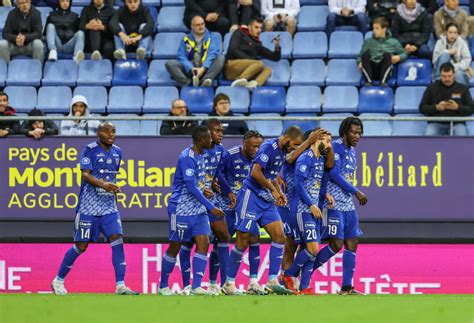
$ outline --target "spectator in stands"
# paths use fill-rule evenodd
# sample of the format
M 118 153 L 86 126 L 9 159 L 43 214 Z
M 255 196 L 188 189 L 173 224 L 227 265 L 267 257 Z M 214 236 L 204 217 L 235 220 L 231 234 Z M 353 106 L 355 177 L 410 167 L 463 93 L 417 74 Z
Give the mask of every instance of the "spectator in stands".
M 445 33 L 447 24 L 452 23 L 456 24 L 458 26 L 459 34 L 466 40 L 469 32 L 468 19 L 468 15 L 464 10 L 459 7 L 459 0 L 445 0 L 445 5 L 435 12 L 434 19 L 434 26 L 436 37 L 438 38 Z
M 434 14 L 438 9 L 439 8 L 438 1 L 436 0 L 418 0 L 418 1 L 425 9 L 428 13 L 430 15 L 434 15 Z
M 224 65 L 224 58 L 221 54 L 221 42 L 218 37 L 207 30 L 203 17 L 199 16 L 195 16 L 191 22 L 191 32 L 181 40 L 177 55 L 177 60 L 168 60 L 165 65 L 167 70 L 173 79 L 180 83 L 183 87 L 192 83 L 193 86 L 211 86 L 215 77 L 221 73 Z
M 431 52 L 428 46 L 429 37 L 432 32 L 432 20 L 428 15 L 427 11 L 415 0 L 404 0 L 397 8 L 397 13 L 393 18 L 391 28 L 392 26 L 393 37 L 398 39 L 409 55 L 413 55 L 422 58 L 431 58 Z
M 85 32 L 86 46 L 86 50 L 92 52 L 91 60 L 100 60 L 104 56 L 107 58 L 112 59 L 114 50 L 113 35 L 108 26 L 111 19 L 115 11 L 113 7 L 109 6 L 109 3 L 102 0 L 91 0 L 90 5 L 83 8 L 80 17 L 80 29 Z
M 5 40 L 0 41 L 0 59 L 6 60 L 7 64 L 10 60 L 11 56 L 22 55 L 30 56 L 35 59 L 39 59 L 42 63 L 44 60 L 44 46 L 41 40 L 42 28 L 41 13 L 33 6 L 31 6 L 31 0 L 17 0 L 16 5 L 17 7 L 9 12 L 6 21 L 3 31 L 3 39 Z
M 77 13 L 71 11 L 72 0 L 59 0 L 57 9 L 50 13 L 46 21 L 46 27 L 45 31 L 49 52 L 48 59 L 54 61 L 58 60 L 58 51 L 65 54 L 69 54 L 73 53 L 75 62 L 78 64 L 84 59 L 84 46 L 85 36 L 83 31 L 79 29 L 79 17 Z
M 329 15 L 327 16 L 326 29 L 327 34 L 330 35 L 335 29 L 338 26 L 352 25 L 357 27 L 359 31 L 365 34 L 367 31 L 367 19 L 365 13 L 367 0 L 328 0 L 329 10 Z
M 449 62 L 441 65 L 440 80 L 430 84 L 425 91 L 419 107 L 421 113 L 427 116 L 452 117 L 470 116 L 473 111 L 473 102 L 468 87 L 455 81 L 455 67 Z M 450 135 L 450 122 L 429 122 L 425 130 L 425 135 L 429 136 Z M 464 122 L 454 122 L 453 134 L 456 136 L 465 136 L 468 134 L 466 126 Z
M 397 13 L 397 7 L 399 3 L 399 0 L 367 0 L 367 7 L 368 15 L 372 20 L 379 17 L 385 17 L 388 21 L 390 26 L 394 15 Z
M 234 115 L 231 109 L 231 104 L 230 99 L 228 95 L 223 93 L 220 93 L 215 96 L 213 106 L 213 111 L 208 116 L 222 116 L 220 117 L 229 116 L 234 116 Z M 222 120 L 222 124 L 224 128 L 224 135 L 241 135 L 245 134 L 248 130 L 247 124 L 243 121 Z M 203 121 L 203 125 L 207 124 Z
M 192 134 L 193 129 L 198 125 L 196 121 L 176 121 L 173 120 L 169 121 L 163 121 L 160 130 L 160 135 L 188 135 Z M 184 100 L 176 99 L 172 102 L 172 106 L 168 116 L 180 117 L 185 116 L 194 116 L 189 111 L 187 106 Z
M 13 120 L 0 120 L 0 138 L 6 137 L 9 135 L 15 134 L 19 131 L 20 125 L 19 121 Z M 9 106 L 8 95 L 4 92 L 0 92 L 0 116 L 3 117 L 15 116 L 16 110 Z
M 19 133 L 28 136 L 32 137 L 38 140 L 45 136 L 54 135 L 58 135 L 58 128 L 54 121 L 48 120 L 29 120 L 22 123 Z M 31 117 L 38 116 L 45 116 L 45 113 L 39 109 L 33 108 L 27 115 Z
M 245 86 L 251 90 L 255 89 L 258 86 L 262 86 L 271 75 L 272 69 L 266 66 L 259 58 L 260 57 L 276 61 L 280 60 L 281 56 L 280 37 L 274 38 L 275 50 L 272 51 L 262 45 L 259 36 L 262 31 L 263 23 L 262 19 L 253 19 L 248 27 L 241 27 L 236 31 L 232 35 L 227 53 L 224 71 L 225 77 L 230 80 L 234 80 L 231 86 Z
M 205 19 L 206 25 L 209 30 L 219 32 L 223 37 L 229 30 L 230 26 L 230 22 L 228 18 L 225 14 L 226 9 L 228 1 L 212 0 L 185 0 L 185 8 L 184 17 L 183 21 L 188 28 L 190 28 L 192 18 L 197 15 L 201 16 Z
M 440 76 L 440 66 L 447 62 L 451 62 L 455 69 L 455 78 L 456 82 L 461 83 L 467 86 L 469 85 L 469 80 L 471 72 L 470 70 L 470 66 L 472 58 L 467 44 L 465 40 L 459 37 L 457 24 L 451 23 L 446 26 L 446 31 L 445 35 L 441 35 L 440 39 L 436 43 L 433 55 L 433 59 L 435 78 L 437 81 Z
M 271 31 L 275 30 L 280 31 L 287 31 L 293 35 L 296 30 L 296 25 L 297 21 L 296 18 L 299 13 L 300 9 L 300 4 L 299 0 L 262 0 L 261 12 L 265 17 L 265 21 L 264 23 L 266 31 Z
M 1 2 L 1 6 L 7 7 L 11 7 L 12 5 L 12 1 L 10 0 L 2 0 Z
M 239 25 L 244 26 L 248 25 L 252 19 L 260 18 L 261 6 L 260 0 L 228 0 L 228 13 L 231 25 L 230 32 L 232 32 L 238 29 Z
M 75 136 L 88 135 L 95 135 L 100 122 L 97 120 L 62 120 L 60 128 L 60 134 L 63 135 Z M 92 116 L 90 113 L 87 100 L 83 95 L 77 95 L 72 98 L 70 108 L 70 112 L 67 116 L 82 116 L 87 117 Z
M 397 39 L 390 37 L 388 30 L 388 20 L 384 17 L 379 17 L 373 20 L 373 37 L 365 40 L 358 59 L 359 66 L 362 70 L 366 78 L 368 83 L 367 85 L 372 85 L 373 81 L 381 81 L 381 84 L 385 86 L 388 78 L 393 70 L 393 65 L 399 63 L 407 58 L 407 53 Z
M 125 6 L 116 11 L 109 23 L 110 30 L 114 35 L 115 47 L 114 58 L 120 60 L 126 59 L 126 52 L 131 52 L 136 51 L 136 59 L 144 59 L 146 54 L 150 54 L 152 49 L 152 37 L 155 24 L 152 16 L 147 8 L 142 5 L 141 0 L 125 0 Z

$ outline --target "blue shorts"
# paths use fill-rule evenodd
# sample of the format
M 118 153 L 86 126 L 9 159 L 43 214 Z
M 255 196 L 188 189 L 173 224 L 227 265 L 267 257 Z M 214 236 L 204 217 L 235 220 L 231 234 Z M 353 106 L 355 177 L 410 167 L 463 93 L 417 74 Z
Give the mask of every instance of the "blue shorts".
M 317 219 L 310 213 L 305 212 L 301 212 L 296 214 L 296 223 L 295 238 L 296 236 L 295 243 L 309 243 L 313 242 L 320 243 L 321 239 L 321 229 L 322 221 L 321 219 Z
M 237 199 L 236 213 L 237 217 L 237 221 L 236 230 L 243 232 L 256 232 L 259 228 L 276 221 L 281 221 L 281 218 L 276 207 L 273 203 L 266 202 L 249 189 L 244 189 L 239 192 Z
M 169 240 L 177 242 L 191 242 L 193 237 L 197 236 L 204 235 L 210 236 L 211 232 L 209 220 L 208 216 L 204 213 L 197 215 L 193 215 L 179 216 L 174 213 L 169 214 Z
M 120 216 L 118 212 L 117 212 L 106 215 L 100 216 L 93 216 L 77 213 L 75 220 L 74 231 L 73 237 L 75 242 L 97 242 L 101 232 L 106 239 L 111 236 L 116 234 L 123 235 L 122 226 Z
M 356 210 L 352 211 L 339 211 L 327 209 L 327 220 L 324 227 L 322 231 L 322 239 L 324 240 L 328 238 L 334 238 L 342 240 L 349 239 L 361 236 L 363 234 L 359 226 L 359 222 L 358 217 Z
M 291 212 L 289 207 L 277 207 L 278 211 L 280 215 L 282 222 L 283 222 L 284 232 L 287 237 L 294 238 L 294 223 L 293 216 Z

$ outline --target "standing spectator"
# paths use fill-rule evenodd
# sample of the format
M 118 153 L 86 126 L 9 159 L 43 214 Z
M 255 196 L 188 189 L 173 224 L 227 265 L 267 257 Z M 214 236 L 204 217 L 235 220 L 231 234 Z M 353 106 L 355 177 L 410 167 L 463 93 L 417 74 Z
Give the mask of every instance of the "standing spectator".
M 227 1 L 217 0 L 185 0 L 185 8 L 184 17 L 183 21 L 188 28 L 190 28 L 192 18 L 197 15 L 201 16 L 205 19 L 206 25 L 209 30 L 219 32 L 223 37 L 229 30 L 230 26 L 230 22 L 228 18 L 225 14 L 226 9 L 227 5 Z
M 434 15 L 434 14 L 438 9 L 439 8 L 438 1 L 436 0 L 418 0 L 418 1 L 425 9 L 428 13 L 430 15 Z
M 251 19 L 255 19 L 260 18 L 261 5 L 260 0 L 228 0 L 228 12 L 231 26 L 230 33 L 238 29 L 239 25 L 246 26 L 250 23 Z
M 397 9 L 397 13 L 394 17 L 392 23 L 392 30 L 394 38 L 398 39 L 409 55 L 414 55 L 421 58 L 431 58 L 431 52 L 428 46 L 429 37 L 433 30 L 432 25 L 432 21 L 424 7 L 417 3 L 417 0 L 403 0 L 403 3 L 399 4 Z
M 95 135 L 96 133 L 100 122 L 97 120 L 64 120 L 61 122 L 60 131 L 60 135 L 78 136 L 91 135 Z M 69 116 L 80 116 L 87 117 L 92 116 L 89 111 L 87 99 L 81 95 L 77 95 L 72 98 L 71 103 Z
M 125 6 L 116 11 L 109 24 L 110 29 L 114 35 L 115 47 L 114 57 L 117 59 L 126 59 L 126 52 L 136 51 L 136 55 L 137 59 L 144 59 L 146 54 L 150 55 L 152 48 L 152 37 L 155 24 L 152 16 L 147 8 L 142 5 L 141 0 L 125 0 Z
M 457 25 L 460 35 L 465 39 L 467 39 L 469 32 L 468 19 L 468 15 L 464 10 L 459 7 L 459 0 L 444 0 L 444 6 L 439 9 L 434 16 L 434 26 L 436 37 L 438 38 L 445 33 L 446 27 L 449 23 L 453 23 Z
M 172 78 L 178 82 L 183 86 L 187 86 L 192 82 L 193 86 L 211 86 L 214 79 L 222 71 L 224 64 L 224 58 L 221 54 L 221 43 L 217 36 L 207 30 L 203 17 L 195 16 L 191 22 L 191 32 L 181 40 L 177 55 L 177 60 L 168 60 L 165 65 Z
M 366 0 L 328 0 L 329 10 L 329 14 L 327 18 L 326 27 L 326 31 L 329 36 L 335 29 L 338 26 L 352 25 L 357 27 L 359 31 L 365 34 L 367 31 L 367 19 L 365 14 L 366 6 Z
M 262 7 L 261 12 L 265 17 L 265 23 L 264 21 L 266 31 L 281 30 L 285 30 L 293 35 L 296 30 L 296 18 L 299 13 L 300 9 L 300 4 L 299 0 L 281 0 L 277 1 L 271 0 L 262 0 Z
M 54 121 L 48 120 L 27 120 L 29 121 L 24 121 L 20 129 L 19 133 L 28 136 L 32 137 L 38 140 L 45 136 L 54 135 L 58 135 L 58 128 Z M 33 108 L 27 115 L 31 117 L 36 116 L 45 116 L 45 113 L 39 109 Z
M 9 135 L 15 134 L 19 131 L 20 125 L 19 121 L 15 120 L 0 120 L 0 138 L 6 137 Z M 8 95 L 4 92 L 0 92 L 0 116 L 3 117 L 15 116 L 16 110 L 9 106 Z
M 33 6 L 31 6 L 31 0 L 16 0 L 16 8 L 10 11 L 7 17 L 3 31 L 3 38 L 5 39 L 0 41 L 0 59 L 6 60 L 7 64 L 10 60 L 11 56 L 22 55 L 30 56 L 35 59 L 39 59 L 42 63 L 44 60 L 44 46 L 41 40 L 42 28 L 41 13 Z
M 272 71 L 270 67 L 265 66 L 259 57 L 266 58 L 275 61 L 280 60 L 281 56 L 280 37 L 274 38 L 275 50 L 272 51 L 262 45 L 259 36 L 262 31 L 263 22 L 260 18 L 251 21 L 248 27 L 241 27 L 236 31 L 232 35 L 227 53 L 224 71 L 225 77 L 230 80 L 235 80 L 231 86 L 245 86 L 251 90 L 255 89 L 258 86 L 262 86 L 270 76 Z
M 108 2 L 104 2 L 104 0 L 91 0 L 90 5 L 83 8 L 80 18 L 80 29 L 85 32 L 86 46 L 86 50 L 92 52 L 91 60 L 100 60 L 104 56 L 110 59 L 112 58 L 114 49 L 113 35 L 108 26 L 110 20 L 115 12 L 114 8 L 108 5 Z
M 213 111 L 208 116 L 217 116 L 224 117 L 235 116 L 231 109 L 231 104 L 230 99 L 228 95 L 224 93 L 220 93 L 215 96 L 213 103 Z M 248 127 L 245 121 L 240 120 L 236 121 L 228 120 L 222 120 L 222 124 L 224 128 L 224 135 L 244 135 L 248 131 Z M 202 122 L 204 126 L 207 122 Z
M 163 121 L 160 130 L 160 135 L 188 135 L 192 134 L 193 129 L 198 125 L 196 121 L 179 121 L 172 120 L 168 121 Z M 172 106 L 168 116 L 182 117 L 185 116 L 194 116 L 189 111 L 187 106 L 184 100 L 176 99 L 172 102 Z
M 79 29 L 79 17 L 77 13 L 71 11 L 72 0 L 59 0 L 57 9 L 50 13 L 46 21 L 46 29 L 45 29 L 49 51 L 48 60 L 56 61 L 58 57 L 58 51 L 65 54 L 69 54 L 73 53 L 75 62 L 78 64 L 84 59 L 84 46 L 85 36 L 83 31 Z
M 425 91 L 420 104 L 420 112 L 427 116 L 450 117 L 455 117 L 470 116 L 473 111 L 472 99 L 468 87 L 455 81 L 455 70 L 453 65 L 449 62 L 441 65 L 440 80 L 430 84 Z M 430 136 L 449 135 L 450 131 L 450 122 L 429 122 L 425 130 L 425 135 Z M 465 136 L 468 134 L 465 122 L 454 122 L 453 134 L 456 136 Z
M 399 3 L 399 0 L 367 0 L 367 9 L 368 15 L 372 21 L 376 18 L 381 17 L 385 17 L 388 21 L 390 27 L 392 20 L 394 16 L 397 12 L 397 7 Z
M 388 31 L 388 22 L 386 18 L 382 17 L 379 17 L 373 20 L 373 37 L 365 40 L 358 59 L 359 66 L 362 70 L 366 78 L 369 86 L 376 80 L 381 82 L 385 87 L 388 78 L 393 69 L 393 65 L 399 63 L 407 58 L 407 54 L 398 40 L 389 36 Z

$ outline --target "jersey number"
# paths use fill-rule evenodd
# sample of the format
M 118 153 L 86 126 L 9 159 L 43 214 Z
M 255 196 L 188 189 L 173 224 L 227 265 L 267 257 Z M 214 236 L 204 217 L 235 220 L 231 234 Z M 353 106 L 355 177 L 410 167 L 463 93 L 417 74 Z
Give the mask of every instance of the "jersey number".
M 250 230 L 252 223 L 251 219 L 250 222 L 249 220 L 245 227 L 247 230 Z
M 80 228 L 81 232 L 81 239 L 90 239 L 90 228 L 84 229 L 85 228 Z
M 313 230 L 306 230 L 307 238 L 305 239 L 310 240 L 316 240 L 317 238 L 317 234 L 316 230 L 312 229 Z
M 329 234 L 332 235 L 336 235 L 337 233 L 337 226 L 335 225 L 328 225 Z
M 184 236 L 184 230 L 177 230 L 179 239 L 182 240 L 183 240 Z

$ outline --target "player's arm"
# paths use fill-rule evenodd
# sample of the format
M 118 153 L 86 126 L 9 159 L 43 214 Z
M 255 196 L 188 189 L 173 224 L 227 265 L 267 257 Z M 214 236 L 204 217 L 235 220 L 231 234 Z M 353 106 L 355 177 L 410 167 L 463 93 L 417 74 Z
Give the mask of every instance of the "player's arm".
M 315 142 L 318 140 L 322 139 L 324 134 L 327 131 L 321 128 L 320 129 L 313 131 L 305 141 L 293 151 L 287 154 L 286 157 L 286 163 L 291 164 L 295 163 L 299 156 L 306 150 Z
M 267 179 L 264 174 L 262 166 L 258 163 L 254 163 L 251 172 L 251 177 L 256 180 L 258 184 L 265 188 L 266 188 L 272 192 L 278 193 L 278 191 L 272 181 Z
M 295 189 L 298 196 L 310 209 L 313 216 L 317 218 L 321 218 L 322 216 L 321 210 L 319 208 L 316 204 L 314 204 L 310 196 L 304 187 L 303 183 L 307 178 L 309 174 L 309 170 L 311 166 L 305 157 L 300 157 L 297 161 L 295 168 Z
M 325 199 L 329 202 L 328 208 L 332 208 L 333 207 L 335 202 L 333 198 L 327 191 L 327 185 L 329 181 L 330 176 L 328 170 L 325 170 L 321 181 L 320 192 L 320 202 L 323 203 Z
M 222 191 L 223 195 L 227 196 L 230 199 L 231 203 L 229 206 L 230 208 L 234 208 L 236 203 L 236 197 L 234 193 L 232 191 L 230 187 L 224 174 L 227 174 L 230 170 L 232 166 L 231 165 L 231 160 L 230 155 L 227 150 L 223 152 L 222 158 L 217 171 L 216 176 L 218 180 L 219 185 Z
M 332 145 L 332 144 L 330 145 L 325 158 L 326 158 L 325 163 L 325 167 L 326 169 L 330 169 L 334 167 L 335 160 L 334 157 L 334 151 Z

